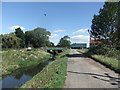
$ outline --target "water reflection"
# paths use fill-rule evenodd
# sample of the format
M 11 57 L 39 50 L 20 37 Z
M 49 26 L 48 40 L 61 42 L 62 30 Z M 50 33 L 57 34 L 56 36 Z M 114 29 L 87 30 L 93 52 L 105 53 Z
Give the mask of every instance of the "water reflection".
M 31 77 L 27 75 L 23 74 L 21 78 L 19 79 L 17 79 L 13 76 L 9 76 L 5 77 L 2 81 L 2 88 L 10 88 L 19 87 L 24 83 L 32 78 L 33 77 Z
M 0 79 L 0 83 L 2 83 L 2 88 L 16 88 L 22 86 L 25 82 L 29 80 L 35 75 L 39 72 L 46 66 L 52 62 L 54 60 L 49 60 L 47 61 L 42 63 L 34 67 L 31 67 L 24 69 L 25 68 L 19 69 L 14 72 L 13 73 L 12 75 L 4 76 L 3 77 L 1 81 Z

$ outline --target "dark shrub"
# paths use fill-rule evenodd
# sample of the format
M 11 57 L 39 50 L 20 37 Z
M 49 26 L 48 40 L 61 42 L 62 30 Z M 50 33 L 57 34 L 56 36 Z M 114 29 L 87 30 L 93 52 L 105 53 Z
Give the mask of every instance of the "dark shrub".
M 104 55 L 110 57 L 114 57 L 120 60 L 120 51 L 115 48 L 107 47 L 102 46 L 98 46 L 96 47 L 90 48 L 88 52 L 86 53 L 90 55 L 95 54 Z

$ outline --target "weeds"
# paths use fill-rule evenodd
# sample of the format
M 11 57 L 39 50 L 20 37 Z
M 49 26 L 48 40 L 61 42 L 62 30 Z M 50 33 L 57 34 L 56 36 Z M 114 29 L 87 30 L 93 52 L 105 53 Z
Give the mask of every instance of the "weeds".
M 21 88 L 61 88 L 65 85 L 64 84 L 66 78 L 65 75 L 66 77 L 67 62 L 67 56 L 64 55 L 67 55 L 69 52 L 69 50 L 68 50 L 64 52 L 59 54 L 56 58 L 56 60 L 54 61 L 46 67 L 39 73 L 33 77 L 30 81 L 26 82 Z M 63 56 L 65 57 L 62 57 Z
M 22 50 L 14 50 L 2 51 L 2 72 L 3 76 L 5 74 L 9 74 L 16 69 L 20 68 L 25 67 L 36 65 L 43 61 L 48 59 L 50 56 L 51 55 L 46 52 L 38 49 L 39 50 L 33 51 L 35 50 L 30 51 Z

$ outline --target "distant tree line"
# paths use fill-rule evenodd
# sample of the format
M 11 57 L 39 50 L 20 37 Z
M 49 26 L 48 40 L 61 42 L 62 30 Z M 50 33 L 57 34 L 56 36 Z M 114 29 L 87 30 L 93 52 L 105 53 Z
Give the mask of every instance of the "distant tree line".
M 118 47 L 120 47 L 120 2 L 105 2 L 105 4 L 104 5 L 102 10 L 101 8 L 98 15 L 94 15 L 92 22 L 91 29 L 92 30 L 88 30 L 90 34 L 91 37 L 95 39 L 100 40 L 105 44 L 107 44 L 107 46 Z
M 43 28 L 35 28 L 35 29 L 31 31 L 26 31 L 25 33 L 20 29 L 22 28 L 18 28 L 14 30 L 16 31 L 13 33 L 1 35 L 0 36 L 2 40 L 1 39 L 2 48 L 21 48 L 28 47 L 30 46 L 35 48 L 42 47 L 53 47 L 54 45 L 55 44 L 49 41 L 50 32 Z
M 50 32 L 43 28 L 35 28 L 35 29 L 30 31 L 26 31 L 25 33 L 22 31 L 20 27 L 16 29 L 15 28 L 15 32 L 7 34 L 1 34 L 0 37 L 1 41 L 0 39 L 0 44 L 2 47 L 3 48 L 21 48 L 30 47 L 28 46 L 36 48 L 43 47 L 53 47 L 55 46 L 53 42 L 49 41 L 49 37 L 51 34 Z M 70 47 L 70 41 L 66 39 L 70 38 L 67 36 L 65 36 L 62 38 L 61 39 L 57 46 L 62 47 Z

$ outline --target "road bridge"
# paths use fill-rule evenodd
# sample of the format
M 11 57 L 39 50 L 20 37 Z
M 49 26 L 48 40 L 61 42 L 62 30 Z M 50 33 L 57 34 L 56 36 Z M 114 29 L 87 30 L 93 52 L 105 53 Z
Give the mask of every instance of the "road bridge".
M 68 48 L 62 47 L 48 47 L 50 48 L 46 48 L 47 52 L 51 53 L 51 54 L 55 55 L 62 52 Z

